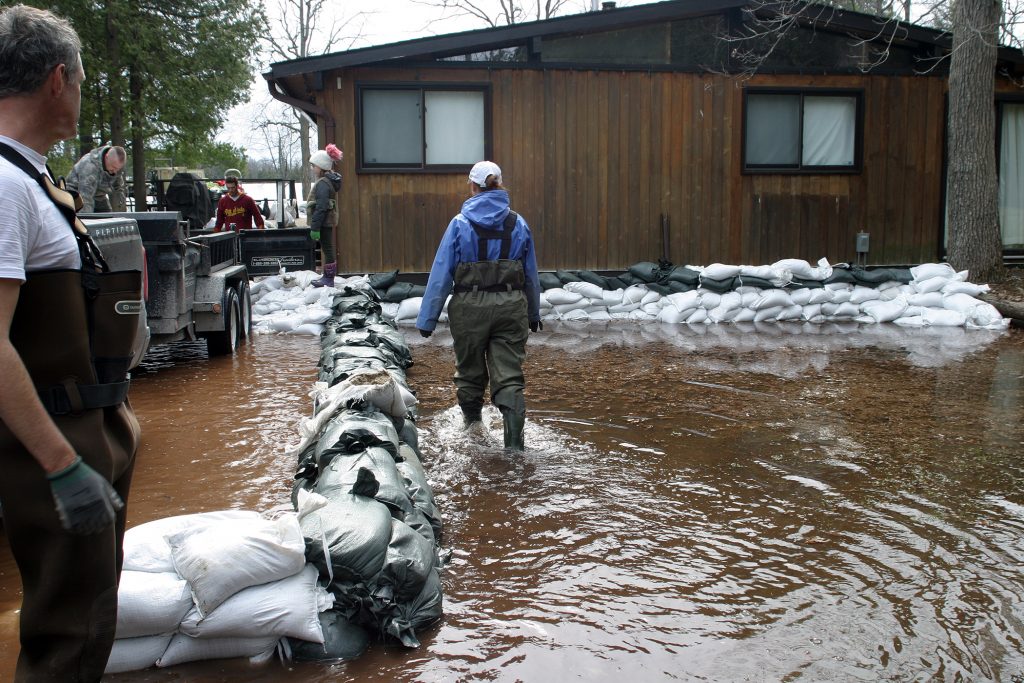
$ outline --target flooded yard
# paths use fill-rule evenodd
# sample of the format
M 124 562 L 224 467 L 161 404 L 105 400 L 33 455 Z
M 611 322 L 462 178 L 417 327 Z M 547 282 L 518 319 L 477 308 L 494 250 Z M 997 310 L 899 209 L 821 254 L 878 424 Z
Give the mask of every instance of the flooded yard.
M 407 379 L 420 398 L 419 446 L 445 520 L 444 620 L 422 635 L 419 650 L 376 644 L 359 660 L 335 665 L 273 663 L 254 670 L 240 662 L 209 662 L 107 677 L 111 681 L 558 681 L 731 681 L 1024 680 L 1024 335 L 952 328 L 902 329 L 892 326 L 559 324 L 530 337 L 527 367 L 527 453 L 503 452 L 499 414 L 489 406 L 490 438 L 483 442 L 467 439 L 455 403 L 450 337 L 443 329 L 427 341 L 405 327 L 415 363 Z M 281 451 L 296 440 L 296 421 L 308 412 L 319 347 L 312 337 L 260 336 L 233 358 L 207 359 L 202 345 L 164 347 L 147 359 L 131 391 L 145 434 L 130 504 L 129 526 L 176 514 L 230 508 L 265 510 L 288 502 L 295 465 Z M 0 681 L 12 677 L 20 585 L 5 543 L 0 539 Z

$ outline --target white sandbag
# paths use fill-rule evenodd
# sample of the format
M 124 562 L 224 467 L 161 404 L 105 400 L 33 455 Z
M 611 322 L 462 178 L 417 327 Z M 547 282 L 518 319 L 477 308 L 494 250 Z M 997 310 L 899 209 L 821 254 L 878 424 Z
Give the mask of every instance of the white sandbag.
M 904 316 L 893 321 L 894 324 L 907 327 L 923 327 L 925 324 L 922 315 L 916 315 Z
M 639 301 L 634 303 L 625 303 L 609 306 L 608 309 L 609 313 L 628 313 L 641 307 Z
M 223 510 L 162 518 L 127 529 L 124 535 L 123 548 L 124 557 L 123 571 L 160 572 L 175 572 L 170 546 L 166 540 L 166 536 L 190 529 L 199 529 L 218 522 L 237 520 L 260 520 L 259 512 L 243 510 Z
M 739 306 L 730 306 L 724 302 L 708 312 L 708 320 L 715 323 L 726 322 L 734 319 L 744 309 Z
M 257 303 L 252 306 L 252 313 L 259 316 L 266 315 L 272 312 L 269 304 L 261 303 Z
M 692 290 L 686 292 L 674 293 L 664 296 L 660 301 L 662 308 L 670 307 L 681 312 L 699 307 L 701 295 L 697 290 Z
M 964 326 L 966 322 L 965 316 L 960 311 L 945 309 L 926 309 L 921 318 L 924 325 L 947 327 L 953 327 Z
M 624 290 L 622 300 L 623 304 L 636 303 L 642 303 L 644 297 L 649 291 L 647 288 L 641 285 L 632 285 Z
M 400 302 L 399 309 L 395 317 L 396 322 L 411 322 L 415 321 L 419 314 L 422 303 L 423 297 L 409 297 Z
M 330 309 L 317 306 L 312 306 L 307 309 L 302 318 L 302 325 L 313 324 L 323 324 L 331 317 L 332 313 Z
M 967 318 L 972 317 L 974 310 L 983 303 L 983 302 L 969 295 L 961 293 L 954 293 L 956 294 L 944 295 L 942 304 L 945 309 L 957 311 L 963 314 Z
M 800 288 L 802 289 L 797 289 L 790 292 L 790 298 L 793 304 L 804 306 L 810 303 L 811 295 L 814 290 L 807 288 Z
M 757 309 L 753 318 L 754 322 L 761 322 L 776 319 L 778 315 L 785 307 L 781 305 Z
M 881 287 L 877 288 L 880 295 L 878 300 L 883 301 L 891 301 L 901 296 L 907 297 L 901 291 L 899 286 L 882 289 Z
M 168 536 L 175 568 L 179 575 L 188 581 L 196 607 L 203 616 L 209 614 L 225 600 L 242 589 L 292 576 L 305 566 L 305 542 L 295 513 L 287 513 L 275 519 L 231 520 L 215 523 L 200 529 L 188 529 Z
M 628 312 L 613 312 L 609 311 L 609 315 L 612 320 L 628 320 L 630 313 Z
M 269 324 L 270 329 L 277 332 L 292 332 L 300 322 L 299 318 L 288 315 L 272 319 Z
M 324 327 L 322 324 L 306 323 L 295 327 L 292 331 L 292 334 L 310 336 L 320 336 Z
M 686 324 L 702 324 L 708 319 L 707 311 L 702 308 L 696 308 L 686 320 Z
M 923 281 L 935 277 L 942 277 L 948 279 L 955 276 L 956 272 L 950 264 L 946 263 L 926 263 L 910 268 L 910 273 L 915 281 Z
M 113 674 L 134 671 L 139 671 L 153 667 L 166 650 L 173 637 L 173 632 L 159 635 L 143 637 L 119 639 L 115 640 L 104 670 L 104 674 Z
M 614 290 L 603 290 L 601 296 L 604 305 L 609 307 L 623 303 L 622 302 L 624 289 L 618 289 Z
M 923 280 L 914 282 L 914 285 L 917 292 L 922 293 L 926 293 L 940 291 L 951 281 L 949 277 L 936 276 Z
M 553 288 L 544 291 L 548 302 L 556 308 L 558 305 L 571 304 L 578 302 L 584 298 L 582 294 L 571 292 L 563 288 Z
M 565 291 L 573 293 L 577 293 L 586 298 L 602 300 L 604 289 L 593 283 L 582 281 L 577 282 L 569 282 L 562 285 Z
M 745 291 L 741 293 L 741 304 L 743 307 L 752 309 L 752 305 L 761 297 L 762 290 L 755 288 L 742 288 L 744 289 L 753 291 Z M 739 290 L 734 290 L 739 294 Z
M 974 326 L 992 329 L 1005 329 L 1009 324 L 1009 319 L 1004 318 L 1000 313 L 993 305 L 983 301 L 979 306 L 975 307 L 971 315 L 967 321 L 968 326 Z
M 950 281 L 943 287 L 941 291 L 943 295 L 962 293 L 974 297 L 984 293 L 988 293 L 990 289 L 989 285 L 958 281 Z
M 162 668 L 193 661 L 245 657 L 257 657 L 266 655 L 274 651 L 280 638 L 273 636 L 251 638 L 195 638 L 182 634 L 176 634 L 171 640 L 162 656 L 156 661 L 156 665 Z
M 388 371 L 376 368 L 360 368 L 352 371 L 347 378 L 331 387 L 325 382 L 316 382 L 309 394 L 317 408 L 316 415 L 300 420 L 299 431 L 304 437 L 320 434 L 329 420 L 338 412 L 349 405 L 351 401 L 362 401 L 394 417 L 404 417 L 412 406 L 416 405 L 418 399 Z
M 786 320 L 797 320 L 801 318 L 803 313 L 803 306 L 792 304 L 783 308 L 776 317 L 776 319 L 781 321 Z
M 317 584 L 318 569 L 309 563 L 303 570 L 293 576 L 277 581 L 247 588 L 230 597 L 204 618 L 193 608 L 181 622 L 180 633 L 199 638 L 252 638 L 270 636 L 286 636 L 314 643 L 324 643 L 324 638 L 319 619 L 319 613 L 333 607 L 334 597 Z
M 939 308 L 943 307 L 942 294 L 939 290 L 926 293 L 916 293 L 908 296 L 908 303 L 913 306 L 919 306 L 929 308 Z
M 817 261 L 817 267 L 812 267 L 809 262 L 799 259 L 783 259 L 772 264 L 772 269 L 789 271 L 793 276 L 803 279 L 820 281 L 826 279 L 832 275 L 833 269 L 826 258 L 822 258 Z
M 656 319 L 662 322 L 670 324 L 676 324 L 684 322 L 696 310 L 696 307 L 682 311 L 678 310 L 672 306 L 668 306 L 661 308 Z
M 908 306 L 907 298 L 901 295 L 894 299 L 886 301 L 881 300 L 866 302 L 862 307 L 862 312 L 871 318 L 876 323 L 890 322 L 904 316 Z
M 388 318 L 395 319 L 400 309 L 400 303 L 396 302 L 383 302 L 380 304 L 382 311 L 382 315 Z
M 772 308 L 780 308 L 794 305 L 787 291 L 779 289 L 773 289 L 769 290 L 764 290 L 760 296 L 749 306 L 756 311 Z
M 554 310 L 558 315 L 563 316 L 573 311 L 585 311 L 590 305 L 590 299 L 582 298 L 578 301 L 573 303 L 563 304 L 558 304 L 553 307 Z
M 645 306 L 652 303 L 658 302 L 662 298 L 661 294 L 652 290 L 648 290 L 642 298 L 640 303 Z
M 732 319 L 733 322 L 753 322 L 756 316 L 757 312 L 749 308 L 741 308 Z
M 881 298 L 880 292 L 876 289 L 859 285 L 854 287 L 849 299 L 849 303 L 860 305 L 867 301 L 876 300 Z
M 641 306 L 640 310 L 652 317 L 656 317 L 661 309 L 662 307 L 659 300 L 654 302 L 648 303 Z
M 736 276 L 740 273 L 740 266 L 717 263 L 714 263 L 704 268 L 700 276 L 702 279 L 706 278 L 716 280 L 721 280 Z
M 655 316 L 641 308 L 630 312 L 628 320 L 641 321 L 647 321 L 654 320 Z
M 722 294 L 707 290 L 702 290 L 699 301 L 699 307 L 708 310 L 715 308 L 721 303 L 722 298 Z
M 129 639 L 175 632 L 185 615 L 192 607 L 193 602 L 187 582 L 176 573 L 172 572 L 157 573 L 127 570 L 122 572 L 118 587 L 118 605 L 115 637 L 119 639 Z
M 808 304 L 822 304 L 834 301 L 835 291 L 824 288 L 819 288 L 815 289 L 811 289 L 811 295 Z
M 801 318 L 806 321 L 811 321 L 821 316 L 822 314 L 821 310 L 823 305 L 819 304 L 807 304 L 802 306 Z
M 300 297 L 299 299 L 290 299 L 280 303 L 281 310 L 292 311 L 296 311 L 305 305 Z
M 851 288 L 847 289 L 836 290 L 832 292 L 832 296 L 829 303 L 841 304 L 850 302 L 854 290 Z
M 559 314 L 560 318 L 567 321 L 589 321 L 589 315 L 586 310 L 575 308 L 571 309 Z
M 606 322 L 612 320 L 609 312 L 606 308 L 602 308 L 599 310 L 594 310 L 588 311 L 589 319 L 596 322 Z
M 847 290 L 848 291 L 852 291 L 854 285 L 850 283 L 840 282 L 830 283 L 824 284 L 823 288 L 834 292 Z
M 830 318 L 856 318 L 860 313 L 860 306 L 849 302 L 844 302 L 837 304 L 833 303 L 829 304 L 823 304 L 821 310 L 823 314 Z

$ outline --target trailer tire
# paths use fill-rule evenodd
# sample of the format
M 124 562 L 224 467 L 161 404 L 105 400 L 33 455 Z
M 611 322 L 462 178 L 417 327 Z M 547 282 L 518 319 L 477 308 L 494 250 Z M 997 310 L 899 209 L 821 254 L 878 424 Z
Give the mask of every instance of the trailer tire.
M 248 282 L 244 280 L 238 284 L 238 290 L 240 313 L 240 338 L 244 340 L 250 337 L 252 329 L 252 302 L 250 290 Z
M 237 347 L 240 337 L 241 320 L 240 315 L 238 294 L 234 288 L 227 288 L 225 302 L 223 307 L 224 323 L 224 330 L 206 334 L 208 354 L 212 356 L 233 354 Z

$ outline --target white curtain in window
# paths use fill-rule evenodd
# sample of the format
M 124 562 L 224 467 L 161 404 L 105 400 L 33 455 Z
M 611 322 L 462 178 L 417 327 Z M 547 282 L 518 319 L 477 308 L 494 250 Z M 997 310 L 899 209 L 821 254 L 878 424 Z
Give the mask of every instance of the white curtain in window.
M 1024 244 L 1024 105 L 1016 104 L 1003 104 L 1002 109 L 999 185 L 999 205 L 1003 245 L 1019 247 Z
M 363 162 L 369 164 L 422 164 L 423 135 L 420 114 L 420 90 L 383 90 L 369 89 L 362 91 Z
M 424 96 L 426 112 L 426 161 L 427 165 L 444 164 L 472 164 L 484 159 L 484 93 L 480 91 L 426 91 Z
M 746 140 L 746 164 L 751 165 L 794 166 L 799 162 L 799 97 L 795 95 L 749 95 L 747 99 Z
M 803 155 L 802 163 L 805 166 L 852 166 L 854 162 L 854 149 L 856 125 L 856 99 L 852 97 L 818 96 L 805 96 L 804 101 Z

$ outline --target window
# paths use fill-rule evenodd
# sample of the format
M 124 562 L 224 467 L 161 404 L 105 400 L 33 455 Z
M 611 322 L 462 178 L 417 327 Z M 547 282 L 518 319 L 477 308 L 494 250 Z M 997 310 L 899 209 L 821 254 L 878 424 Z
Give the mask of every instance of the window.
M 817 91 L 813 90 L 797 92 L 752 90 L 747 92 L 745 100 L 744 157 L 744 170 L 754 172 L 855 172 L 860 168 L 861 93 L 857 92 Z
M 360 92 L 361 169 L 455 170 L 468 167 L 487 156 L 487 90 L 483 87 L 362 86 Z

